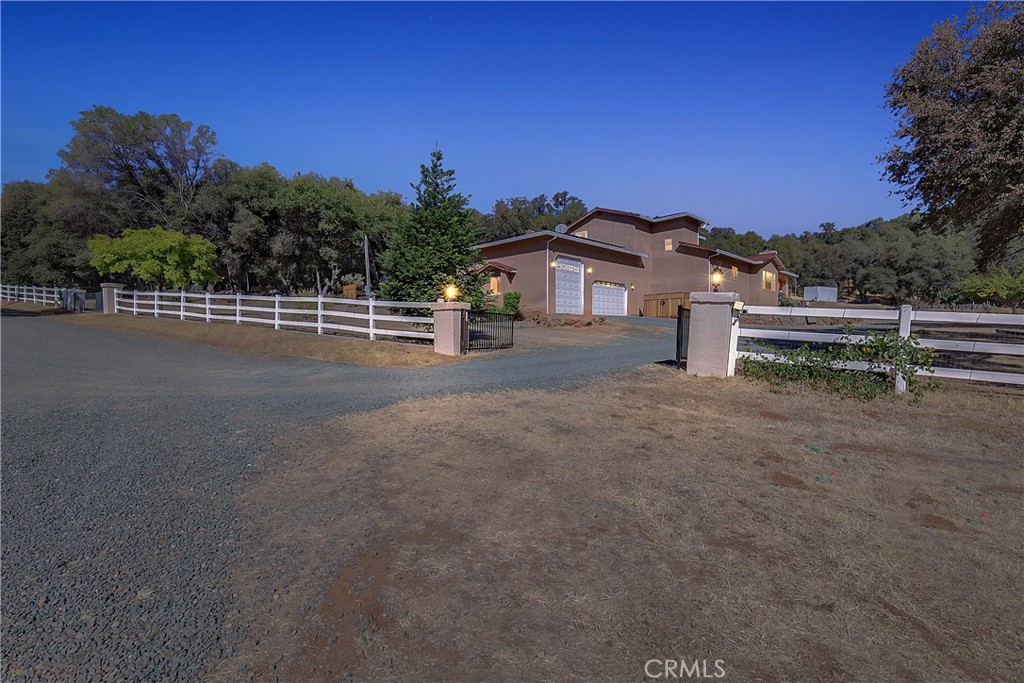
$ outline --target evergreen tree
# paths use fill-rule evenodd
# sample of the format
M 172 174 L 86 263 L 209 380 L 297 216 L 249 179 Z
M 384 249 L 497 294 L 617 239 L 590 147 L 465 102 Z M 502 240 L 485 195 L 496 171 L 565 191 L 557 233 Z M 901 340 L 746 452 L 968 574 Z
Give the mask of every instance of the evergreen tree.
M 430 165 L 421 165 L 421 181 L 412 188 L 416 191 L 416 200 L 409 220 L 396 227 L 387 239 L 387 249 L 382 258 L 383 280 L 379 289 L 383 298 L 394 301 L 433 301 L 442 297 L 447 286 L 455 283 L 459 290 L 458 300 L 471 302 L 475 307 L 483 305 L 482 278 L 475 272 L 479 261 L 476 245 L 480 234 L 468 206 L 468 198 L 456 191 L 455 171 L 444 168 L 440 148 L 432 152 Z

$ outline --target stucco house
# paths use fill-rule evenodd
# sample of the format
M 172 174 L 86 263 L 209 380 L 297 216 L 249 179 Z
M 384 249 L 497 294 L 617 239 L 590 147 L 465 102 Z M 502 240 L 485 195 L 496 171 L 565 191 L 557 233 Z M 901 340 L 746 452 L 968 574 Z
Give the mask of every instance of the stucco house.
M 719 291 L 736 291 L 750 305 L 777 305 L 779 294 L 788 294 L 788 281 L 798 275 L 787 271 L 776 253 L 769 250 L 753 256 L 742 256 L 700 245 L 699 231 L 708 222 L 692 213 L 683 212 L 657 217 L 597 207 L 561 231 L 545 230 L 477 245 L 485 264 L 482 269 L 490 277 L 485 289 L 499 298 L 508 290 L 521 293 L 521 310 L 548 313 L 588 315 L 640 315 L 672 317 L 678 305 L 687 303 L 690 291 L 711 291 L 713 274 L 721 279 Z

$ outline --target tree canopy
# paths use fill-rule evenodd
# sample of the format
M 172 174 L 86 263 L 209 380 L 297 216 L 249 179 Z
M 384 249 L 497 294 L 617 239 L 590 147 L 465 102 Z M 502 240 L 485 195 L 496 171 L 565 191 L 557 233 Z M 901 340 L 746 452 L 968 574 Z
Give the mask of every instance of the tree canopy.
M 887 89 L 885 103 L 896 119 L 893 146 L 879 158 L 884 164 L 884 176 L 898 186 L 897 192 L 910 204 L 923 210 L 923 225 L 936 230 L 974 230 L 977 234 L 980 261 L 995 262 L 1024 248 L 1024 12 L 1008 3 L 993 3 L 982 9 L 973 9 L 963 22 L 952 19 L 935 26 L 932 35 L 920 42 L 907 62 L 898 68 Z
M 520 235 L 532 230 L 550 230 L 563 223 L 568 225 L 586 214 L 588 209 L 581 199 L 564 191 L 560 191 L 548 198 L 544 193 L 531 199 L 526 197 L 513 197 L 496 201 L 491 213 L 480 216 L 478 220 L 482 233 L 482 240 L 491 241 Z
M 213 268 L 216 255 L 216 246 L 207 239 L 197 235 L 186 236 L 180 232 L 161 228 L 138 230 L 128 229 L 122 238 L 111 238 L 105 235 L 98 235 L 90 239 L 87 245 L 92 253 L 91 263 L 103 275 L 125 275 L 162 289 L 167 287 L 184 288 L 194 285 L 205 285 L 216 280 L 217 275 Z

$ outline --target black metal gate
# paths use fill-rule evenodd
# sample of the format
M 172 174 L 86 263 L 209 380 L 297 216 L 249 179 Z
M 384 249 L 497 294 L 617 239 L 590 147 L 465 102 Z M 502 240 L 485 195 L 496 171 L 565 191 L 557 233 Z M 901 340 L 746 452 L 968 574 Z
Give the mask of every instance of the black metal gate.
M 675 358 L 677 368 L 681 368 L 687 356 L 688 350 L 688 341 L 690 317 L 690 310 L 679 304 L 677 311 Z
M 463 351 L 480 350 L 491 350 L 513 348 L 515 314 L 478 311 L 467 311 L 463 319 Z

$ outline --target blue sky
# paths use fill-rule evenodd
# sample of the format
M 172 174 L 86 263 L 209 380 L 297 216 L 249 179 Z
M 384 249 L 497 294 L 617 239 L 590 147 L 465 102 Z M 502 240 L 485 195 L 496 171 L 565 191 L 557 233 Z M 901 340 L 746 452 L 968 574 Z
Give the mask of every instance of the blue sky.
M 436 141 L 474 207 L 486 212 L 498 198 L 569 190 L 589 204 L 658 215 L 689 210 L 717 225 L 767 233 L 809 230 L 828 220 L 844 227 L 905 210 L 881 178 L 876 156 L 885 150 L 893 122 L 882 107 L 885 82 L 934 24 L 969 7 L 958 3 L 373 3 L 1 3 L 0 90 L 1 180 L 42 180 L 71 136 L 70 122 L 95 103 L 129 112 L 173 113 L 216 130 L 223 155 L 247 166 L 267 161 L 286 174 L 309 171 L 352 178 L 363 191 L 392 189 L 407 195 Z

